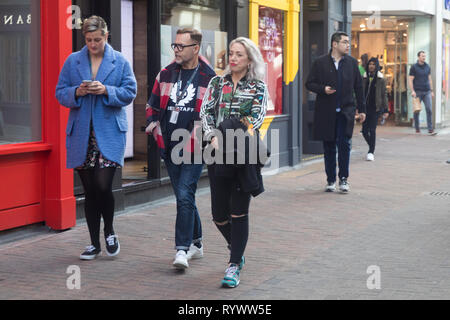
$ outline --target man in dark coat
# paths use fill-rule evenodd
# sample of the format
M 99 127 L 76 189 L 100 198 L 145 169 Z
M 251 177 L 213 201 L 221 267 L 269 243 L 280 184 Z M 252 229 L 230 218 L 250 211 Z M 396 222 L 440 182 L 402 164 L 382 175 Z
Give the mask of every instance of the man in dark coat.
M 350 46 L 349 36 L 343 32 L 337 32 L 332 36 L 330 53 L 322 56 L 315 60 L 306 83 L 306 88 L 317 94 L 314 116 L 314 140 L 323 140 L 325 166 L 327 177 L 327 184 L 326 191 L 331 192 L 336 191 L 336 147 L 338 151 L 339 173 L 339 187 L 342 192 L 349 192 L 348 180 L 351 145 L 356 109 L 358 109 L 360 122 L 365 122 L 365 103 L 363 97 L 362 79 L 359 70 L 357 60 L 348 55 Z M 357 101 L 355 105 L 355 95 Z

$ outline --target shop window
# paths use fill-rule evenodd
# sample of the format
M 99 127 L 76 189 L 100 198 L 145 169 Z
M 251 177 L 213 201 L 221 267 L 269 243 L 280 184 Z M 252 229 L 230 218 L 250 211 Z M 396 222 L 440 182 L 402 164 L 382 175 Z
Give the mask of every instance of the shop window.
M 181 28 L 192 27 L 202 32 L 203 37 L 201 50 L 200 54 L 205 58 L 213 68 L 217 74 L 222 74 L 226 66 L 228 33 L 225 30 L 224 16 L 225 8 L 225 1 L 211 0 L 180 0 L 176 1 L 166 0 L 162 0 L 161 27 L 161 67 L 166 66 L 172 62 L 175 57 L 170 45 L 175 39 L 177 30 Z
M 381 72 L 386 80 L 389 112 L 394 116 L 390 118 L 394 120 L 396 124 L 409 124 L 412 117 L 410 96 L 408 93 L 408 88 L 407 83 L 409 67 L 414 63 L 414 55 L 408 56 L 410 52 L 414 52 L 414 43 L 411 36 L 415 34 L 416 30 L 415 23 L 415 18 L 409 17 L 381 16 L 380 21 L 380 25 L 375 28 L 371 27 L 369 16 L 354 16 L 352 24 L 352 56 L 361 62 L 361 56 L 366 53 L 369 59 L 376 56 L 379 60 L 381 68 Z
M 42 118 L 41 114 L 40 93 L 40 36 L 39 1 L 23 0 L 16 1 L 0 0 L 0 124 L 0 145 L 41 141 L 41 126 Z
M 282 107 L 283 101 L 283 60 L 284 54 L 283 50 L 284 28 L 284 11 L 268 7 L 260 6 L 259 9 L 259 20 L 258 35 L 259 47 L 266 64 L 266 77 L 265 81 L 267 85 L 270 97 L 268 108 L 268 114 L 281 114 L 283 109 Z
M 200 51 L 200 55 L 207 60 L 210 65 L 218 75 L 222 75 L 227 65 L 228 34 L 226 31 L 225 14 L 227 1 L 211 0 L 161 0 L 161 67 L 165 67 L 174 61 L 174 53 L 171 47 L 171 43 L 175 41 L 177 29 L 186 28 L 194 28 L 200 31 L 203 37 Z M 160 171 L 160 177 L 163 178 L 168 176 L 164 161 L 161 160 Z

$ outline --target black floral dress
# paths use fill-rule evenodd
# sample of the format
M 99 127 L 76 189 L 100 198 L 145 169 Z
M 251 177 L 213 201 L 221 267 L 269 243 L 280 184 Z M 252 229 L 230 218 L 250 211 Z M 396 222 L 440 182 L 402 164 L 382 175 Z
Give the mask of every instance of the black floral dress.
M 96 165 L 98 161 L 98 168 L 121 168 L 121 166 L 115 162 L 106 159 L 100 151 L 97 142 L 93 126 L 91 121 L 90 128 L 90 132 L 88 149 L 86 159 L 82 166 L 75 168 L 78 170 L 84 170 L 93 169 Z

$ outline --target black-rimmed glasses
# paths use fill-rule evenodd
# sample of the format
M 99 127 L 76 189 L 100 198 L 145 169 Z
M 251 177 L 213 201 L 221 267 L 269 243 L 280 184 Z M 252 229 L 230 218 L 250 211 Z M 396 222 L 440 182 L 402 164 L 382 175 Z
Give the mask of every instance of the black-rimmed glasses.
M 184 48 L 189 47 L 196 46 L 197 44 L 186 45 L 174 43 L 173 44 L 172 42 L 171 47 L 174 51 L 176 49 L 181 52 L 182 50 L 183 52 Z

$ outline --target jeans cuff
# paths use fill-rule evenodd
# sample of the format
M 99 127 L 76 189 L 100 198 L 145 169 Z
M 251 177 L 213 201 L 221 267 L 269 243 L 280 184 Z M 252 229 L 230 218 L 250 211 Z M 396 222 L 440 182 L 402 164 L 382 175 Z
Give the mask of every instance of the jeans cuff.
M 183 250 L 188 251 L 189 249 L 189 247 L 183 246 L 175 246 L 175 248 L 178 252 L 178 250 Z
M 202 241 L 202 237 L 199 238 L 192 241 L 192 244 L 201 243 Z

